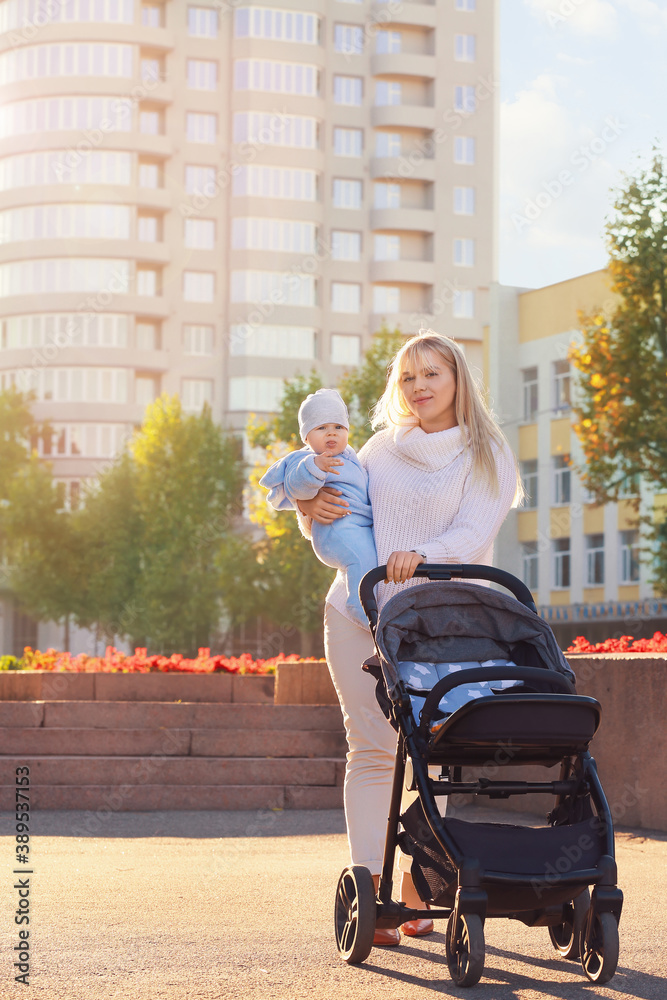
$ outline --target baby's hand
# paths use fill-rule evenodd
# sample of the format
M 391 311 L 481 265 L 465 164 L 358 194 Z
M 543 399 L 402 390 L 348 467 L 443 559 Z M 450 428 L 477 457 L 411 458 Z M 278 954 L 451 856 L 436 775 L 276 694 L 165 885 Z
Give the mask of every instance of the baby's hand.
M 332 472 L 338 475 L 340 474 L 334 466 L 342 466 L 344 462 L 329 451 L 326 451 L 314 459 L 316 466 L 322 471 L 326 473 Z

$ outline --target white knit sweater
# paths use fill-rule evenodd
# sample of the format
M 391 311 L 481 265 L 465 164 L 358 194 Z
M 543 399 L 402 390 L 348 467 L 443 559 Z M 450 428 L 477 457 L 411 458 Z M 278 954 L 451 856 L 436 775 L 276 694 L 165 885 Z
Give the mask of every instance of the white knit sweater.
M 380 430 L 360 449 L 359 458 L 369 477 L 369 492 L 374 522 L 374 533 L 379 565 L 385 564 L 392 551 L 420 549 L 431 563 L 492 563 L 494 540 L 512 504 L 516 489 L 516 465 L 509 446 L 495 451 L 499 488 L 497 495 L 490 486 L 472 476 L 472 460 L 465 448 L 463 434 L 459 427 L 427 434 L 418 425 Z M 346 616 L 346 591 L 343 578 L 339 572 L 330 589 L 326 599 L 337 611 Z M 400 589 L 425 581 L 421 578 L 402 584 L 380 584 L 377 590 L 379 607 Z M 303 532 L 309 537 L 308 519 L 300 518 Z

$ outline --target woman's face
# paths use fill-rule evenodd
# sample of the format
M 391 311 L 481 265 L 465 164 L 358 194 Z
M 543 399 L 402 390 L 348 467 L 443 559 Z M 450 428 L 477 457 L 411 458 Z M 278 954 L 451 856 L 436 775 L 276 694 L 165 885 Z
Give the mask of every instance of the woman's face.
M 457 426 L 456 409 L 456 380 L 453 371 L 437 354 L 429 352 L 417 364 L 417 371 L 402 370 L 399 383 L 407 406 L 411 413 L 418 418 L 421 428 L 428 433 L 444 430 Z

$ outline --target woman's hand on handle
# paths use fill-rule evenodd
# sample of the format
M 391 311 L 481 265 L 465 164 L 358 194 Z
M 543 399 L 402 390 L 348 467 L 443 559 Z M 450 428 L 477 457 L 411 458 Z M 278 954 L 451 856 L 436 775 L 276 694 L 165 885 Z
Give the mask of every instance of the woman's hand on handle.
M 348 514 L 349 503 L 342 498 L 342 492 L 329 487 L 323 487 L 314 498 L 307 500 L 298 500 L 298 507 L 302 514 L 321 524 L 330 524 L 335 520 Z
M 387 561 L 387 574 L 386 578 L 387 582 L 402 583 L 412 578 L 417 567 L 425 561 L 424 557 L 418 553 L 411 551 L 396 551 L 391 554 Z

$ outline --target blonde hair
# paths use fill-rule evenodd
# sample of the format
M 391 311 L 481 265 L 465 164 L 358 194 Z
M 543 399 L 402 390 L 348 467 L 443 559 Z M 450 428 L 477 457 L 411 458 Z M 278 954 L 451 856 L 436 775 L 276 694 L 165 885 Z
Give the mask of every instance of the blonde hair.
M 473 378 L 462 350 L 453 339 L 430 330 L 421 330 L 399 349 L 389 365 L 386 389 L 372 410 L 371 421 L 373 429 L 419 423 L 407 405 L 401 386 L 401 376 L 404 371 L 414 372 L 429 362 L 429 356 L 436 355 L 453 373 L 456 383 L 456 417 L 458 425 L 463 429 L 466 445 L 472 456 L 474 474 L 485 480 L 497 491 L 498 478 L 493 446 L 509 448 L 508 442 L 485 402 L 481 391 Z M 513 505 L 520 503 L 524 493 L 517 465 L 517 489 Z

